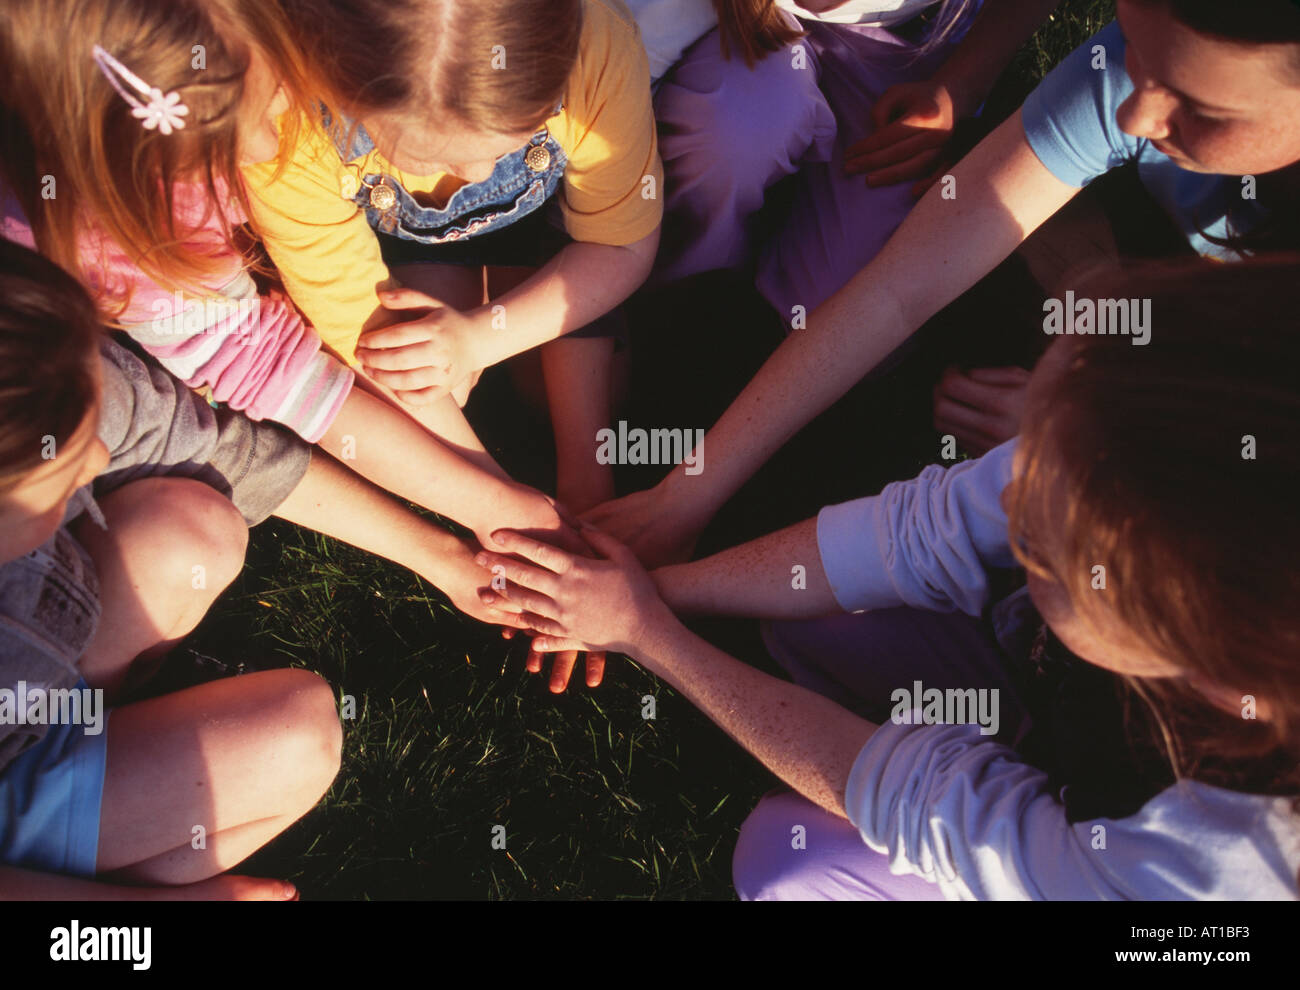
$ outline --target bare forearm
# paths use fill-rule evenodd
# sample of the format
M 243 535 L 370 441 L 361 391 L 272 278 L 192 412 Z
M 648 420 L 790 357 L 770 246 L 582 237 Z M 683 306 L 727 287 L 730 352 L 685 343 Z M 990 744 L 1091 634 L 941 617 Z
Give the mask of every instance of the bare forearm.
M 707 519 L 777 450 L 899 346 L 931 316 L 987 274 L 1033 230 L 1077 192 L 1051 175 L 1028 147 L 1018 113 L 993 132 L 954 169 L 951 199 L 938 184 L 930 189 L 877 257 L 808 318 L 808 327 L 791 333 L 704 438 L 710 468 L 696 477 L 687 476 L 680 465 L 662 483 L 673 502 L 688 505 Z
M 319 445 L 350 468 L 386 490 L 480 532 L 489 528 L 511 525 L 523 497 L 519 489 L 504 482 L 500 476 L 470 462 L 463 452 L 454 451 L 414 420 L 382 398 L 355 388 Z
M 511 290 L 491 300 L 484 322 L 495 319 L 476 362 L 484 368 L 581 328 L 614 309 L 644 282 L 652 266 L 659 239 L 659 231 L 627 247 L 578 242 L 568 245 L 536 273 Z
M 350 471 L 327 455 L 318 453 L 314 456 L 302 481 L 275 513 L 278 517 L 335 538 L 403 566 L 438 586 L 442 586 L 442 562 L 445 556 L 460 550 L 460 542 L 455 536 L 406 508 L 372 483 Z
M 1062 0 L 993 0 L 984 5 L 966 36 L 935 74 L 935 80 L 945 84 L 960 116 L 971 116 L 988 95 L 997 79 L 1018 50 L 1059 4 Z
M 807 618 L 840 612 L 821 563 L 814 518 L 692 563 L 662 567 L 651 573 L 663 599 L 674 611 L 689 614 L 735 615 L 762 618 Z
M 503 479 L 508 479 L 507 475 L 486 450 L 461 410 L 450 396 L 445 396 L 434 403 L 423 405 L 412 405 L 403 401 L 395 392 L 359 372 L 356 377 L 353 393 L 360 391 L 389 403 L 399 412 L 417 422 L 420 426 L 474 465 Z
M 843 799 L 849 775 L 856 758 L 876 726 L 821 695 L 764 673 L 727 655 L 674 622 L 632 655 L 641 663 L 668 682 L 770 770 L 805 797 L 834 814 L 847 818 Z

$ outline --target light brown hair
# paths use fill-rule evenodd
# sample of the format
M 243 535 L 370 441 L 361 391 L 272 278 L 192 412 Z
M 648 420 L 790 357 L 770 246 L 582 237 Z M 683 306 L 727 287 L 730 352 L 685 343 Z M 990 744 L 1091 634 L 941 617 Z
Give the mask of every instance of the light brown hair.
M 729 58 L 737 51 L 746 64 L 751 67 L 768 54 L 782 49 L 801 38 L 803 33 L 772 0 L 713 0 L 719 26 L 719 35 L 723 56 Z
M 1151 652 L 1201 680 L 1240 692 L 1268 705 L 1269 718 L 1240 718 L 1217 711 L 1186 677 L 1126 678 L 1136 697 L 1143 700 L 1175 773 L 1240 791 L 1300 795 L 1300 588 L 1300 516 L 1294 510 L 1300 483 L 1300 337 L 1291 311 L 1300 257 L 1230 265 L 1203 262 L 1094 274 L 1075 287 L 1077 298 L 1150 299 L 1153 325 L 1149 344 L 1136 347 L 1128 336 L 1061 336 L 1045 358 L 1061 370 L 1031 392 L 1018 449 L 1021 471 L 1006 493 L 1012 543 L 1025 566 L 1062 585 L 1078 616 L 1096 626 L 1113 618 Z M 1067 492 L 1064 514 L 1048 515 L 1058 492 Z M 1105 567 L 1106 589 L 1093 588 L 1093 567 Z
M 76 279 L 40 255 L 0 237 L 0 493 L 9 491 L 43 463 L 42 452 L 46 436 L 63 445 L 74 434 L 98 401 L 94 367 L 99 328 L 95 306 Z
M 31 224 L 40 251 L 99 290 L 100 307 L 108 317 L 126 307 L 126 298 L 111 298 L 104 272 L 81 254 L 89 230 L 111 241 L 158 283 L 170 289 L 192 289 L 214 265 L 214 255 L 234 248 L 233 242 L 201 248 L 185 241 L 212 216 L 178 218 L 174 194 L 179 183 L 198 183 L 206 191 L 209 210 L 223 209 L 230 198 L 247 211 L 238 174 L 238 119 L 249 55 L 245 38 L 255 38 L 295 97 L 305 90 L 300 59 L 272 5 L 249 0 L 7 0 L 0 10 L 0 169 Z M 182 128 L 168 135 L 145 129 L 91 56 L 96 43 L 164 94 L 174 90 L 189 109 Z M 53 198 L 47 198 L 48 176 L 55 182 Z M 285 133 L 280 147 L 287 147 L 294 135 Z
M 583 21 L 581 0 L 400 0 L 277 0 L 309 55 L 322 97 L 347 115 L 358 119 L 377 112 L 426 113 L 431 116 L 450 115 L 474 129 L 509 135 L 539 128 L 562 99 L 578 55 Z

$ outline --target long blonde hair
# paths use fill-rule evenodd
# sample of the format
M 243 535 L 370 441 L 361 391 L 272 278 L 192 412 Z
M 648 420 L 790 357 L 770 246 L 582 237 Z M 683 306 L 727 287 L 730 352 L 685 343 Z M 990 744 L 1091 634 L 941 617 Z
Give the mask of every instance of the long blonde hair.
M 235 249 L 227 222 L 221 243 L 196 243 L 192 236 L 232 199 L 247 213 L 238 171 L 238 119 L 249 55 L 247 39 L 255 39 L 295 99 L 303 92 L 301 62 L 274 5 L 248 0 L 7 0 L 0 11 L 0 170 L 32 226 L 38 249 L 96 290 L 101 311 L 109 319 L 120 313 L 130 301 L 109 283 L 102 252 L 86 252 L 87 236 L 108 240 L 164 288 L 192 290 L 217 264 L 217 257 Z M 91 55 L 96 43 L 154 88 L 177 93 L 189 109 L 183 128 L 166 135 L 143 127 Z M 181 184 L 197 184 L 206 194 L 206 209 L 201 216 L 178 215 L 177 190 Z M 294 135 L 281 134 L 283 149 Z

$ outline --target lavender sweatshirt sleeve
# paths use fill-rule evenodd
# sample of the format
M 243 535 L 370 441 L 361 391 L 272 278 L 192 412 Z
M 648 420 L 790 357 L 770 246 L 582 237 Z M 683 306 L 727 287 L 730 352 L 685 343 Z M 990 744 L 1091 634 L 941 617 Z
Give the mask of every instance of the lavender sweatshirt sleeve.
M 1294 899 L 1300 860 L 1300 829 L 1289 799 L 1237 793 L 1188 780 L 1164 790 L 1131 817 L 1070 823 L 1044 772 L 1024 762 L 1015 751 L 981 734 L 979 725 L 886 724 L 879 727 L 859 753 L 846 786 L 845 809 L 868 846 L 890 857 L 893 872 L 923 875 L 954 899 Z M 947 468 L 927 467 L 916 479 L 887 486 L 879 495 L 823 509 L 817 525 L 822 563 L 839 603 L 847 610 L 901 606 L 978 614 L 990 598 L 986 568 L 1014 566 L 999 497 L 1010 479 L 1015 440 L 980 458 Z
M 988 568 L 1016 566 L 1007 538 L 1007 519 L 999 501 L 1002 491 L 1009 482 L 1016 440 L 1011 440 L 978 459 L 948 467 L 928 466 L 915 479 L 889 484 L 877 495 L 823 508 L 818 518 L 817 532 L 821 561 L 837 602 L 846 611 L 905 606 L 947 612 L 956 610 L 978 615 L 989 600 Z
M 1132 817 L 1068 823 L 1044 772 L 1025 763 L 1014 750 L 981 735 L 975 725 L 885 725 L 879 728 L 858 755 L 846 789 L 846 811 L 868 846 L 890 857 L 893 873 L 914 873 L 937 883 L 949 899 L 1076 899 L 1087 900 L 1296 899 L 1300 851 L 1300 830 L 1289 798 L 1240 793 L 1186 780 L 1156 795 Z

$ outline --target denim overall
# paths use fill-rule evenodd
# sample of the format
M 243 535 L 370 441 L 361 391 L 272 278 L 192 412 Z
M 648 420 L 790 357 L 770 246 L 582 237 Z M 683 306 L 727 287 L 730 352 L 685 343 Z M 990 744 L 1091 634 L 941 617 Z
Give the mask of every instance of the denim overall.
M 373 151 L 374 142 L 361 124 L 332 137 L 339 155 L 358 186 L 350 199 L 363 210 L 380 243 L 385 263 L 390 267 L 411 262 L 539 267 L 570 242 L 557 216 L 552 199 L 564 175 L 568 156 L 544 125 L 525 146 L 498 159 L 489 178 L 457 188 L 443 208 L 421 206 L 392 176 L 360 172 L 360 167 L 347 164 Z M 567 335 L 573 337 L 614 337 L 624 343 L 628 332 L 620 308 Z M 391 207 L 381 198 L 376 206 L 376 190 L 382 186 L 391 191 Z M 330 116 L 322 110 L 324 126 L 330 128 Z M 351 147 L 343 145 L 348 133 L 352 134 Z
M 374 173 L 361 173 L 360 167 L 346 164 L 367 155 L 375 145 L 363 126 L 358 123 L 351 132 L 351 147 L 343 146 L 347 136 L 334 135 L 334 142 L 347 170 L 355 178 L 356 192 L 349 198 L 365 211 L 368 222 L 377 234 L 430 246 L 446 245 L 501 231 L 539 210 L 557 190 L 567 163 L 567 155 L 544 125 L 523 147 L 498 159 L 490 176 L 484 181 L 467 184 L 456 190 L 443 208 L 423 206 L 391 176 Z M 406 255 L 409 260 L 460 261 L 454 252 L 445 258 L 437 251 L 422 252 L 417 249 Z M 330 120 L 326 113 L 324 121 L 328 128 Z

